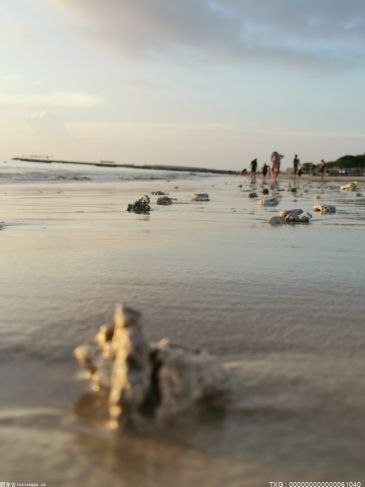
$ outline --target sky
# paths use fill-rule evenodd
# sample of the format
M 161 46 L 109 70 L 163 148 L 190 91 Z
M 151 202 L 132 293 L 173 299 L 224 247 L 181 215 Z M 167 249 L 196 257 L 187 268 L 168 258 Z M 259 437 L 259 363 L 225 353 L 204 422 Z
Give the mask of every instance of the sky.
M 119 163 L 188 165 L 227 169 L 248 168 L 250 160 L 257 157 L 260 165 L 269 161 L 271 152 L 276 150 L 285 155 L 282 166 L 291 167 L 294 154 L 298 154 L 302 162 L 317 162 L 321 159 L 333 160 L 345 154 L 365 153 L 365 1 L 359 0 L 125 0 L 0 0 L 0 157 L 5 160 L 17 156 L 37 155 L 84 161 L 112 160 Z

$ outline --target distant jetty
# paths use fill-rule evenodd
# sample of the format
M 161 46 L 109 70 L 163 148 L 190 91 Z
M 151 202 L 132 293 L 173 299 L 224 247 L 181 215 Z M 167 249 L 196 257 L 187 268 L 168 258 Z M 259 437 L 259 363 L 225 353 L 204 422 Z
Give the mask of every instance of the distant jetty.
M 164 165 L 145 165 L 123 164 L 117 163 L 113 161 L 107 161 L 91 162 L 62 160 L 46 158 L 30 157 L 15 157 L 11 159 L 13 160 L 28 162 L 33 162 L 49 164 L 53 163 L 64 164 L 83 165 L 104 167 L 121 168 L 126 168 L 148 170 L 154 170 L 175 171 L 180 172 L 201 173 L 224 174 L 240 175 L 240 171 L 234 170 L 212 169 L 208 168 L 184 166 Z

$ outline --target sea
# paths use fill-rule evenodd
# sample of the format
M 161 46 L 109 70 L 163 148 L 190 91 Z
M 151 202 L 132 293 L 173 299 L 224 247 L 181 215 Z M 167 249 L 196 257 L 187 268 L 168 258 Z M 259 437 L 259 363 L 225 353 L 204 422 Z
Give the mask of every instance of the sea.
M 168 487 L 255 487 L 279 485 L 343 487 L 365 483 L 364 447 L 365 443 L 365 296 L 365 180 L 359 180 L 355 191 L 344 192 L 340 189 L 350 178 L 307 178 L 294 180 L 282 175 L 276 188 L 258 174 L 256 180 L 241 176 L 131 168 L 99 167 L 52 163 L 46 164 L 8 160 L 0 163 L 0 481 L 10 485 Z M 162 428 L 152 426 L 146 431 L 111 431 L 101 417 L 98 398 L 73 359 L 73 349 L 95 334 L 102 324 L 111 322 L 116 304 L 126 304 L 141 311 L 146 336 L 151 342 L 166 337 L 176 344 L 208 350 L 229 371 L 232 394 L 224 409 L 189 414 Z M 267 220 L 281 210 L 299 208 L 314 215 L 309 224 L 271 226 Z M 127 206 L 145 194 L 151 198 L 151 213 L 144 215 L 127 212 Z M 276 193 L 280 203 L 273 208 L 258 204 L 265 188 Z M 154 191 L 164 191 L 174 200 L 170 207 L 157 206 Z M 337 207 L 334 214 L 316 214 L 312 207 L 319 202 Z M 195 202 L 190 199 L 193 192 L 209 193 L 210 202 Z

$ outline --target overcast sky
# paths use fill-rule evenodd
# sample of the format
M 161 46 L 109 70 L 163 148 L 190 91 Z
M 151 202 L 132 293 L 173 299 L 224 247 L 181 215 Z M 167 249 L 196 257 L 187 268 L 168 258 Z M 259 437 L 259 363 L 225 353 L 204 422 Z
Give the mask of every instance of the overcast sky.
M 261 166 L 275 149 L 285 154 L 285 165 L 291 165 L 294 154 L 298 153 L 302 161 L 330 160 L 347 153 L 365 153 L 365 28 L 365 1 L 358 0 L 153 0 L 2 0 L 0 9 L 0 130 L 0 157 L 6 159 L 18 155 L 35 154 L 84 160 L 114 160 L 118 162 L 184 164 L 226 168 L 247 167 L 251 158 L 258 157 Z

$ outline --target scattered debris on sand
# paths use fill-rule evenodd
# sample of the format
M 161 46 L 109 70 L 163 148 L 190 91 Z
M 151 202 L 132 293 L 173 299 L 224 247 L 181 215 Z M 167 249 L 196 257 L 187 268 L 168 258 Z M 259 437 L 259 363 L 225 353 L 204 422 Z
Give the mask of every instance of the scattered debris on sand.
M 158 205 L 162 205 L 167 206 L 173 204 L 173 201 L 169 196 L 165 195 L 166 196 L 161 196 L 157 198 L 156 203 Z
M 310 222 L 312 216 L 311 214 L 307 212 L 303 212 L 299 214 L 290 212 L 284 218 L 287 223 L 302 223 L 306 224 Z
M 128 204 L 127 211 L 130 212 L 141 213 L 148 214 L 151 210 L 150 203 L 150 199 L 148 195 L 144 195 L 132 204 Z
M 351 181 L 351 182 L 347 184 L 340 187 L 340 191 L 345 192 L 352 192 L 357 190 L 358 186 L 358 185 L 357 181 Z
M 279 215 L 273 216 L 268 219 L 268 223 L 272 225 L 289 224 L 305 223 L 309 223 L 312 217 L 311 213 L 305 212 L 301 209 L 293 209 L 291 210 L 287 210 L 281 211 Z
M 210 201 L 210 198 L 208 194 L 206 193 L 193 193 L 191 197 L 191 201 Z
M 275 206 L 279 204 L 279 198 L 275 196 L 265 196 L 265 197 L 257 201 L 259 202 L 256 202 L 262 206 L 266 206 L 271 207 Z
M 313 211 L 323 214 L 331 214 L 336 213 L 336 207 L 332 205 L 328 205 L 320 203 L 321 204 L 314 205 L 313 207 Z
M 278 215 L 273 215 L 275 216 L 271 216 L 267 221 L 272 225 L 279 225 L 286 224 L 286 223 L 285 219 Z

